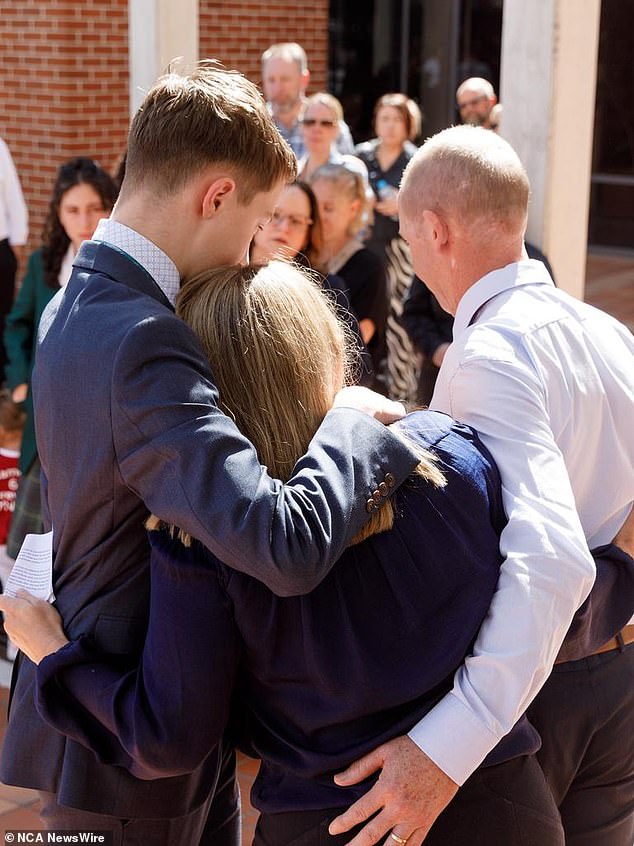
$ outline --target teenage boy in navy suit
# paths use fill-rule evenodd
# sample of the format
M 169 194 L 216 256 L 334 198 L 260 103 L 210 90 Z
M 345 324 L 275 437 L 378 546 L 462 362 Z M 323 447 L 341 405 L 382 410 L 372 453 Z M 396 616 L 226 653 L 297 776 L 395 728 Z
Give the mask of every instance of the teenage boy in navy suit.
M 379 486 L 393 492 L 419 459 L 381 424 L 399 415 L 399 407 L 361 388 L 342 391 L 287 485 L 270 478 L 251 445 L 220 410 L 212 374 L 193 331 L 174 315 L 173 304 L 182 279 L 209 268 L 241 261 L 256 230 L 271 218 L 281 188 L 296 177 L 295 157 L 278 133 L 256 88 L 240 75 L 206 65 L 187 77 L 167 75 L 150 90 L 133 122 L 129 138 L 126 174 L 114 213 L 79 250 L 70 281 L 43 315 L 33 383 L 37 440 L 41 457 L 45 523 L 54 527 L 54 593 L 70 638 L 86 633 L 118 663 L 136 662 L 144 641 L 148 604 L 148 546 L 143 522 L 150 511 L 194 535 L 227 564 L 255 576 L 280 595 L 306 592 L 317 585 L 368 516 L 367 503 Z M 196 844 L 205 828 L 205 841 L 220 846 L 237 842 L 239 827 L 232 752 L 218 747 L 194 773 L 150 782 L 138 780 L 119 768 L 102 765 L 89 752 L 46 725 L 36 712 L 33 695 L 34 664 L 24 658 L 18 662 L 0 774 L 5 782 L 42 791 L 42 818 L 49 829 L 112 830 L 116 843 Z

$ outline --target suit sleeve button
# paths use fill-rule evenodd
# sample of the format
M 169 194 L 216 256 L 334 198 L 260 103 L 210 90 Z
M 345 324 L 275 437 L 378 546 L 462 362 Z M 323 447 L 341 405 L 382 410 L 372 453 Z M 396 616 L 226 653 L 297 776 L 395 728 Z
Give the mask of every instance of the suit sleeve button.
M 373 512 L 376 508 L 376 504 L 373 498 L 371 498 L 367 500 L 366 505 L 366 511 L 369 513 Z
M 389 489 L 386 483 L 385 482 L 381 482 L 378 487 L 379 492 L 382 497 L 386 497 L 389 493 Z
M 391 488 L 395 486 L 395 478 L 392 473 L 387 473 L 385 477 L 385 482 L 389 488 Z

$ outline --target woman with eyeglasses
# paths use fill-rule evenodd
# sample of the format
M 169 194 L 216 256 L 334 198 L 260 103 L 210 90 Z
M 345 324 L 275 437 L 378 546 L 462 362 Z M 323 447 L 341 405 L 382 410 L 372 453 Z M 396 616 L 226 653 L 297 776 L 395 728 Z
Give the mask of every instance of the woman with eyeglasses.
M 420 109 L 402 93 L 388 93 L 379 98 L 374 107 L 374 127 L 377 137 L 356 146 L 355 152 L 367 167 L 371 187 L 376 197 L 372 229 L 366 246 L 378 256 L 384 264 L 388 282 L 389 310 L 386 329 L 388 394 L 394 398 L 415 402 L 417 390 L 416 354 L 402 322 L 403 304 L 414 275 L 409 249 L 399 234 L 397 194 L 403 172 L 417 148 L 411 141 L 419 135 L 421 127 Z
M 91 159 L 77 156 L 58 168 L 43 232 L 42 245 L 29 256 L 26 273 L 14 304 L 7 318 L 4 336 L 8 360 L 6 371 L 7 383 L 15 402 L 24 403 L 27 415 L 21 448 L 20 467 L 22 474 L 7 544 L 7 553 L 15 559 L 26 533 L 42 531 L 40 500 L 40 463 L 37 455 L 30 383 L 34 361 L 37 332 L 42 312 L 55 293 L 66 285 L 70 277 L 74 257 L 83 241 L 91 238 L 99 220 L 109 215 L 117 196 L 117 189 L 110 175 Z
M 308 184 L 299 180 L 285 187 L 280 197 L 271 219 L 257 231 L 251 244 L 250 257 L 253 262 L 263 262 L 276 258 L 292 260 L 301 265 L 319 268 L 320 232 L 317 204 L 312 190 Z
M 251 245 L 250 258 L 254 263 L 263 263 L 276 259 L 283 259 L 317 272 L 317 277 L 325 289 L 331 291 L 337 304 L 340 316 L 347 324 L 354 336 L 360 355 L 360 365 L 357 375 L 358 384 L 369 386 L 373 385 L 372 366 L 369 354 L 362 339 L 358 322 L 351 310 L 350 296 L 345 281 L 338 275 L 329 273 L 323 252 L 323 244 L 317 199 L 311 187 L 300 179 L 284 188 L 270 221 L 262 226 L 255 235 Z

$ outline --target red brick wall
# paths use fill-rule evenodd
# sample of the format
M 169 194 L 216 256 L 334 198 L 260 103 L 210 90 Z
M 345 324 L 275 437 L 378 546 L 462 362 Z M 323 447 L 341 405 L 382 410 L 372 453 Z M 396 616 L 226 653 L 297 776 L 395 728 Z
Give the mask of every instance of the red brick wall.
M 239 70 L 255 82 L 261 85 L 261 67 L 260 58 L 265 49 L 273 43 L 285 41 L 295 41 L 301 44 L 307 52 L 311 78 L 310 90 L 314 92 L 326 88 L 328 56 L 328 0 L 305 0 L 301 2 L 289 0 L 254 0 L 248 3 L 241 0 L 200 0 L 199 20 L 200 58 L 218 58 L 225 66 Z
M 71 156 L 83 154 L 98 158 L 107 169 L 113 170 L 124 147 L 128 125 L 128 0 L 2 0 L 0 12 L 0 136 L 8 143 L 19 172 L 30 213 L 29 250 L 38 245 L 56 167 Z M 327 74 L 328 22 L 328 0 L 308 0 L 300 4 L 283 0 L 200 0 L 200 56 L 219 58 L 226 66 L 236 68 L 260 84 L 260 54 L 274 41 L 299 41 L 308 52 L 312 92 L 326 87 Z
M 30 214 L 29 249 L 38 245 L 53 180 L 58 165 L 74 155 L 88 155 L 98 159 L 106 169 L 112 170 L 125 145 L 129 118 L 128 69 L 128 0 L 2 0 L 0 11 L 0 134 L 9 145 L 20 176 Z

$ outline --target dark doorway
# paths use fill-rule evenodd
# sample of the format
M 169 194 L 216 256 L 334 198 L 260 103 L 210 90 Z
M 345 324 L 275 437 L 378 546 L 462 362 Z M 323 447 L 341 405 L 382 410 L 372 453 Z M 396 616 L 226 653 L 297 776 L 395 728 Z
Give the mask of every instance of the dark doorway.
M 343 103 L 345 115 L 357 142 L 372 136 L 371 120 L 374 101 L 385 92 L 401 91 L 416 100 L 424 112 L 423 136 L 427 136 L 457 121 L 455 106 L 455 91 L 459 83 L 469 76 L 484 76 L 498 89 L 503 0 L 330 0 L 329 88 Z
M 589 234 L 590 244 L 634 249 L 634 72 L 631 67 L 634 53 L 634 11 L 631 3 L 625 3 L 620 0 L 602 0 L 593 157 Z

